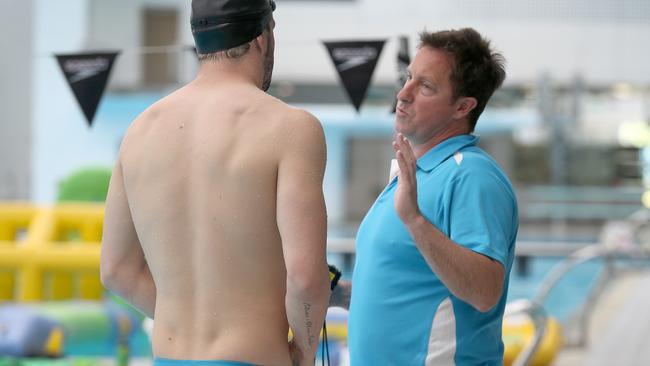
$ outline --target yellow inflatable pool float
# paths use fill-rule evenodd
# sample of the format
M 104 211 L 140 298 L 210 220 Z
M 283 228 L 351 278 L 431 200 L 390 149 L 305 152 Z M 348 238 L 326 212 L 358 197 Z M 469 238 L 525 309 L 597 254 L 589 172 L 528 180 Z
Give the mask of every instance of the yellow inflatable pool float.
M 504 359 L 504 366 L 512 365 L 516 358 L 529 342 L 532 342 L 535 332 L 535 326 L 530 318 L 522 314 L 505 317 L 503 325 Z M 550 365 L 560 350 L 563 342 L 561 326 L 554 318 L 548 318 L 546 325 L 545 334 L 539 347 L 531 360 L 530 366 L 543 366 Z

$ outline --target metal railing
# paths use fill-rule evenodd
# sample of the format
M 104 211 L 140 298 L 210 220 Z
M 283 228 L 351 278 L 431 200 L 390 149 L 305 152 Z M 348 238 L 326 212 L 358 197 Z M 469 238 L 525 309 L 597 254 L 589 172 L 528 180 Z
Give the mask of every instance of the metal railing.
M 519 354 L 513 363 L 513 366 L 525 366 L 529 364 L 540 346 L 546 331 L 546 324 L 548 317 L 544 309 L 543 305 L 551 292 L 560 281 L 573 269 L 592 260 L 605 257 L 606 261 L 605 269 L 598 280 L 596 285 L 591 289 L 583 306 L 578 322 L 579 327 L 578 338 L 572 345 L 582 346 L 586 345 L 586 336 L 588 328 L 588 320 L 597 299 L 612 275 L 610 250 L 598 244 L 581 248 L 577 250 L 555 266 L 544 279 L 532 300 L 519 300 L 509 305 L 509 309 L 505 315 L 525 314 L 533 321 L 535 332 L 533 338 Z
M 524 366 L 529 364 L 533 356 L 539 347 L 546 331 L 546 316 L 543 305 L 551 292 L 560 281 L 573 269 L 585 263 L 598 259 L 604 259 L 604 268 L 582 305 L 575 313 L 577 317 L 577 335 L 566 344 L 570 346 L 581 347 L 586 346 L 591 315 L 600 296 L 608 283 L 617 274 L 614 263 L 615 259 L 650 259 L 650 248 L 634 244 L 617 245 L 610 242 L 603 243 L 585 246 L 572 253 L 554 267 L 544 279 L 532 300 L 520 300 L 521 304 L 515 304 L 509 315 L 517 313 L 523 313 L 529 316 L 535 325 L 535 331 L 534 338 L 518 356 L 513 364 L 515 366 Z M 635 230 L 642 228 L 647 224 L 637 222 Z
M 521 351 L 513 362 L 512 366 L 525 366 L 529 364 L 535 354 L 541 343 L 546 331 L 547 315 L 545 309 L 540 304 L 530 300 L 522 299 L 507 305 L 505 316 L 511 316 L 519 314 L 524 314 L 530 318 L 535 328 L 535 332 L 532 340 Z

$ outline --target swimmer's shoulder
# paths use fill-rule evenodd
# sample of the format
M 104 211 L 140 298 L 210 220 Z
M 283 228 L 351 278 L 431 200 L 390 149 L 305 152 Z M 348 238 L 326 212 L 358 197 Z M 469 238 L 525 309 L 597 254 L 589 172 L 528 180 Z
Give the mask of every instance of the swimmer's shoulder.
M 286 132 L 287 137 L 294 142 L 297 140 L 312 144 L 325 144 L 325 139 L 322 125 L 318 118 L 306 110 L 291 106 L 285 105 L 285 109 L 283 113 L 280 113 L 278 123 L 280 124 L 279 128 Z
M 321 123 L 316 116 L 303 109 L 288 105 L 278 100 L 273 119 L 273 127 L 276 131 L 280 131 L 279 135 L 282 142 L 280 145 L 284 156 L 292 156 L 296 154 L 310 156 L 317 161 L 324 161 L 326 152 L 325 134 Z
M 286 128 L 290 130 L 296 130 L 297 133 L 319 134 L 323 134 L 323 130 L 322 125 L 318 118 L 308 111 L 294 106 L 289 105 L 278 99 L 272 96 L 268 95 L 269 115 L 273 116 L 273 120 L 282 128 Z
M 188 86 L 186 85 L 157 100 L 137 116 L 133 121 L 129 127 L 129 130 L 136 132 L 149 127 L 157 121 L 171 114 L 176 114 L 175 110 L 179 110 L 179 106 L 188 100 Z
M 141 144 L 140 140 L 144 138 L 148 134 L 155 125 L 157 120 L 159 120 L 164 114 L 167 107 L 168 109 L 169 100 L 168 102 L 169 95 L 155 102 L 138 115 L 131 123 L 124 134 L 121 145 L 120 152 L 121 153 L 128 149 L 131 144 Z
M 159 101 L 150 106 L 138 115 L 131 123 L 127 129 L 124 138 L 125 142 L 134 137 L 145 132 L 148 128 L 158 116 L 160 112 L 159 110 L 160 108 L 156 106 Z

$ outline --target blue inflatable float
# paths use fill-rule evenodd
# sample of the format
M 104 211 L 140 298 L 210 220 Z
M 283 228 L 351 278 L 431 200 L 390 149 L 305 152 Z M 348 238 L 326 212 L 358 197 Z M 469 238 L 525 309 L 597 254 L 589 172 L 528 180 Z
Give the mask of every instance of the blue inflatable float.
M 141 322 L 141 318 L 129 311 L 112 303 L 88 302 L 52 302 L 54 303 L 10 304 L 0 306 L 0 355 L 19 357 L 57 357 L 65 355 L 66 344 L 82 342 L 101 342 L 114 345 L 127 342 Z

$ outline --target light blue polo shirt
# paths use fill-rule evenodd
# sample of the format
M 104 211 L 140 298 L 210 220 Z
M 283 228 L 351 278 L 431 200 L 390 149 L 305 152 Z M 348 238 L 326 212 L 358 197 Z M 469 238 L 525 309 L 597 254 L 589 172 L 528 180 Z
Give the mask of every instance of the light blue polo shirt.
M 481 149 L 476 146 L 479 137 L 469 135 L 459 135 L 444 141 L 418 159 L 416 171 L 419 207 L 424 217 L 456 243 L 500 262 L 505 268 L 504 291 L 498 304 L 486 313 L 481 313 L 470 305 L 451 294 L 427 264 L 394 209 L 394 195 L 397 185 L 397 178 L 393 179 L 376 200 L 361 224 L 356 238 L 356 253 L 349 321 L 349 345 L 351 366 L 468 365 L 499 365 L 503 364 L 502 319 L 506 300 L 509 274 L 513 260 L 518 221 L 516 198 L 510 183 L 498 165 Z

